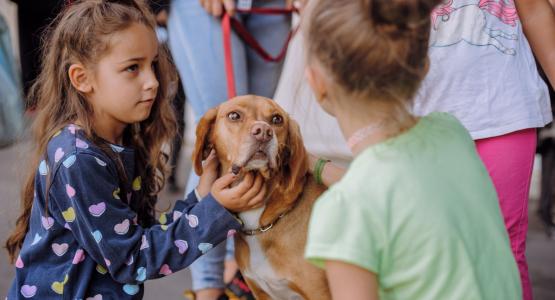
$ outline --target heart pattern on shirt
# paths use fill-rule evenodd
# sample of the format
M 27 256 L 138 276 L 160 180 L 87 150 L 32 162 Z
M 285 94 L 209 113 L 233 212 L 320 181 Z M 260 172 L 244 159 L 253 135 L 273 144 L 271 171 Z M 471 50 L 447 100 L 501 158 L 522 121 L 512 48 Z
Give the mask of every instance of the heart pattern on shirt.
M 53 225 L 54 223 L 54 219 L 50 217 L 47 217 L 41 216 L 41 221 L 42 225 L 45 230 L 49 230 Z
M 98 264 L 97 263 L 96 270 L 96 271 L 102 275 L 105 275 L 107 272 L 106 267 L 105 269 L 102 265 Z
M 178 249 L 178 251 L 180 254 L 184 254 L 187 250 L 188 249 L 188 245 L 187 241 L 183 240 L 176 240 L 175 239 L 174 244 Z
M 49 170 L 48 166 L 45 160 L 42 160 L 39 165 L 39 172 L 41 175 L 46 176 L 48 174 L 48 170 Z
M 98 164 L 103 167 L 105 167 L 107 164 L 103 161 L 98 158 L 95 157 L 95 159 L 97 163 Z
M 75 144 L 77 148 L 87 149 L 90 146 L 87 143 L 82 140 L 78 138 L 76 140 L 76 144 Z
M 139 291 L 139 287 L 140 286 L 136 285 L 127 284 L 123 286 L 123 291 L 127 294 L 132 296 L 138 293 Z
M 66 222 L 73 222 L 75 219 L 75 212 L 73 208 L 74 207 L 69 207 L 67 210 L 62 212 L 62 215 Z
M 73 264 L 77 264 L 81 262 L 85 259 L 85 253 L 83 249 L 78 249 L 76 252 L 72 262 Z
M 196 228 L 199 224 L 198 216 L 190 214 L 185 214 L 185 218 L 187 218 L 189 222 L 189 226 L 192 228 Z
M 69 198 L 70 198 L 74 197 L 76 193 L 75 189 L 68 184 L 66 184 L 66 192 Z
M 162 265 L 161 270 L 160 268 L 159 274 L 164 275 L 166 276 L 171 274 L 173 273 L 169 266 L 167 264 L 163 264 L 165 265 Z
M 56 281 L 52 283 L 51 287 L 54 292 L 60 295 L 62 295 L 63 294 L 64 286 L 67 282 L 68 280 L 68 276 L 66 273 L 64 280 L 65 281 L 59 282 Z
M 102 239 L 102 233 L 101 235 L 100 231 L 97 230 L 92 233 L 92 234 L 96 242 L 99 243 Z
M 101 294 L 98 294 L 93 297 L 89 297 L 85 299 L 87 300 L 102 300 L 103 298 Z
M 27 298 L 31 298 L 35 296 L 37 291 L 37 287 L 33 285 L 23 285 L 20 290 L 21 293 L 23 297 Z
M 130 221 L 127 219 L 125 219 L 125 220 L 120 223 L 119 223 L 114 226 L 114 230 L 117 234 L 122 235 L 126 234 L 128 232 L 130 225 Z
M 99 217 L 105 212 L 106 208 L 106 203 L 104 202 L 99 202 L 101 203 L 94 204 L 90 206 L 89 207 L 88 209 L 92 216 Z
M 34 237 L 33 242 L 32 241 L 31 245 L 34 245 L 38 243 L 42 238 L 37 232 Z
M 75 162 L 76 160 L 76 156 L 74 155 L 72 155 L 70 156 L 63 161 L 63 165 L 67 168 L 69 169 Z
M 142 250 L 150 247 L 149 246 L 149 245 L 145 235 L 143 235 L 142 238 L 141 247 L 140 245 L 140 250 Z
M 55 152 L 54 157 L 56 163 L 61 160 L 61 159 L 65 154 L 65 153 L 62 148 L 57 148 Z
M 214 247 L 213 246 L 211 243 L 201 243 L 198 245 L 198 249 L 203 253 L 201 254 L 205 254 Z
M 182 216 L 182 212 L 178 211 L 174 211 L 173 214 L 173 221 L 175 221 L 181 217 Z
M 24 268 L 24 263 L 22 259 L 21 260 L 21 256 L 18 256 L 18 257 L 15 264 L 16 268 Z
M 66 243 L 59 244 L 57 243 L 53 243 L 51 246 L 54 253 L 58 256 L 62 256 L 67 252 L 69 245 Z
M 137 269 L 137 273 L 136 280 L 141 282 L 146 280 L 146 269 L 143 267 L 139 267 L 141 268 Z

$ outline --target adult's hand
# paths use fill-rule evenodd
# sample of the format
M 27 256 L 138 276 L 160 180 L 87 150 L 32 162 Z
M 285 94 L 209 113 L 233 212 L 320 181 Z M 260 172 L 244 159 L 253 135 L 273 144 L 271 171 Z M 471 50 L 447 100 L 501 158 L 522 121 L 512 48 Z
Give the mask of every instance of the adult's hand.
M 235 12 L 235 1 L 233 0 L 199 0 L 201 5 L 207 12 L 215 17 L 219 17 L 223 15 L 224 10 L 230 15 L 232 16 Z

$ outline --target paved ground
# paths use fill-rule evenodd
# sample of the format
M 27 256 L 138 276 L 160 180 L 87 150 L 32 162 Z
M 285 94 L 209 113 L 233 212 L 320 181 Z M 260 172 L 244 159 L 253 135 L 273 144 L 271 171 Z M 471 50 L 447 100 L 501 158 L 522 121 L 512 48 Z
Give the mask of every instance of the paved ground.
M 528 238 L 528 257 L 532 283 L 536 300 L 555 300 L 555 241 L 546 238 L 537 219 L 533 213 L 537 204 L 535 200 L 531 200 L 530 207 L 530 228 Z M 24 173 L 24 167 L 26 162 L 25 151 L 26 144 L 22 143 L 6 149 L 0 149 L 0 199 L 0 240 L 3 244 L 16 219 L 16 212 L 19 208 L 19 192 L 21 179 Z M 184 289 L 190 288 L 190 275 L 188 271 L 184 270 L 166 278 L 146 283 L 145 300 L 164 300 L 183 299 L 181 295 Z M 9 265 L 6 258 L 0 257 L 0 297 L 6 294 L 13 276 L 13 267 Z M 179 167 L 180 182 L 184 182 L 190 168 L 190 149 L 186 148 L 182 154 L 182 162 Z M 159 205 L 161 207 L 165 207 L 175 199 L 181 197 L 182 192 L 172 194 L 164 190 Z M 537 177 L 533 184 L 532 199 L 537 199 Z

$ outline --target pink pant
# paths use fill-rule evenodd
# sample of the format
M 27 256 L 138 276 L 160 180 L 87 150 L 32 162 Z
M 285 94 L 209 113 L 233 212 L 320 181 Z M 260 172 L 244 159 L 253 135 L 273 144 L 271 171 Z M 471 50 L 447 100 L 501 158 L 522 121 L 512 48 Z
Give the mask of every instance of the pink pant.
M 527 229 L 528 225 L 528 205 L 529 193 L 536 143 L 536 129 L 526 129 L 500 136 L 476 140 L 475 142 L 477 150 L 488 171 L 496 189 L 499 199 L 502 213 L 509 236 L 512 250 L 519 268 L 521 278 L 524 300 L 532 300 L 532 294 L 525 254 Z

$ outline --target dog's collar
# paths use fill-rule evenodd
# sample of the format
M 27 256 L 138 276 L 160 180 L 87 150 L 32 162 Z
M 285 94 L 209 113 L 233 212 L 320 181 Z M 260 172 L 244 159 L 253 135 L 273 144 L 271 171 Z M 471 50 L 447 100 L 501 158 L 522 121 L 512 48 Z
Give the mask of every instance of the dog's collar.
M 255 229 L 245 229 L 243 228 L 240 230 L 242 234 L 244 234 L 248 236 L 252 236 L 260 234 L 265 232 L 269 230 L 282 218 L 288 213 L 294 209 L 296 205 L 296 203 L 288 209 L 282 213 L 280 215 L 267 225 L 261 226 Z

